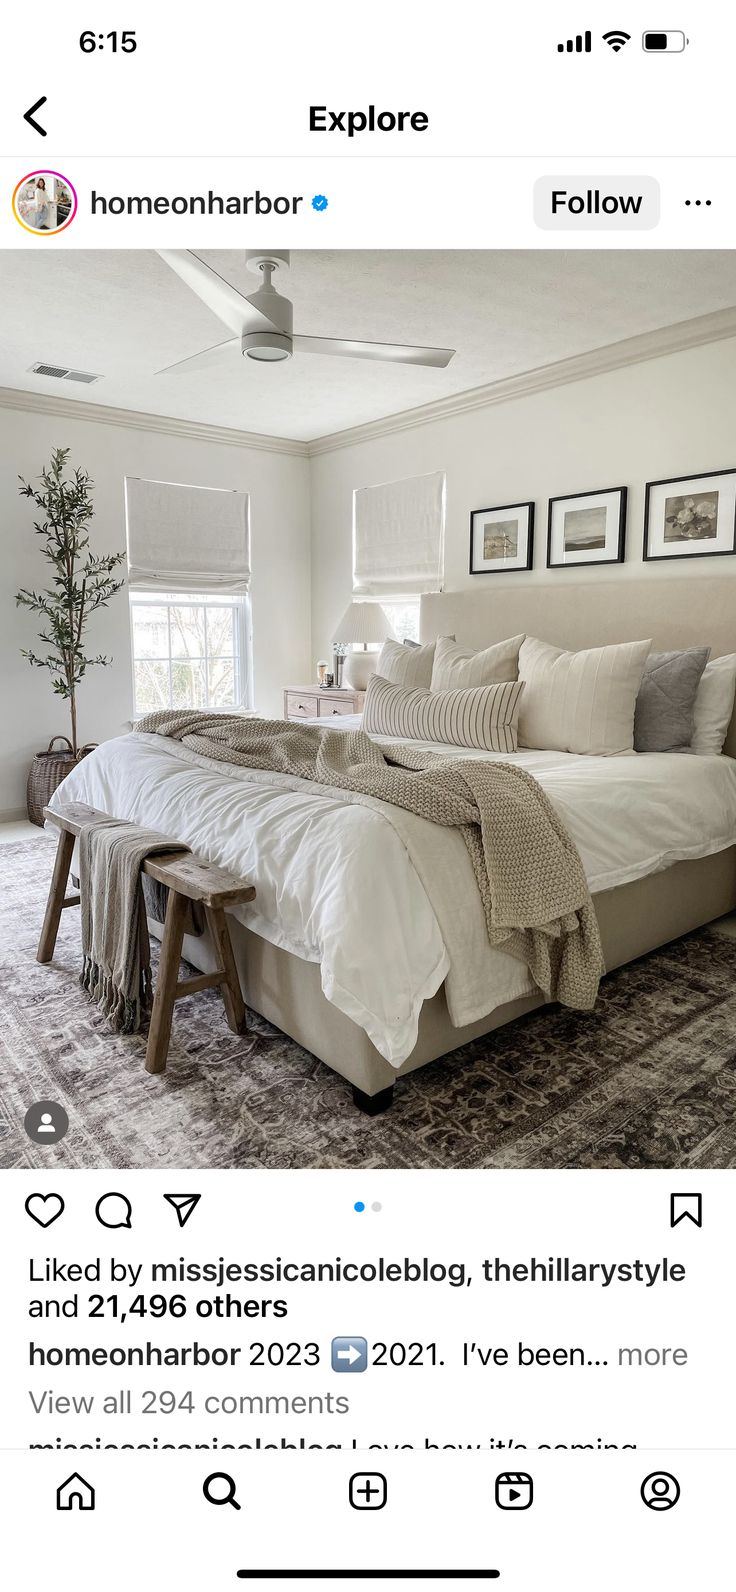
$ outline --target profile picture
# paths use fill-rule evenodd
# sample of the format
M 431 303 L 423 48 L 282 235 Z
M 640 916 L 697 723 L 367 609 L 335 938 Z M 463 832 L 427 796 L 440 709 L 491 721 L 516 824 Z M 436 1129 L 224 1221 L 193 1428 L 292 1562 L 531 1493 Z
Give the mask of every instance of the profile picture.
M 77 198 L 76 191 L 70 181 L 61 174 L 53 171 L 34 171 L 26 175 L 16 186 L 13 196 L 13 209 L 17 220 L 27 231 L 40 235 L 53 235 L 63 231 L 72 221 L 77 209 Z

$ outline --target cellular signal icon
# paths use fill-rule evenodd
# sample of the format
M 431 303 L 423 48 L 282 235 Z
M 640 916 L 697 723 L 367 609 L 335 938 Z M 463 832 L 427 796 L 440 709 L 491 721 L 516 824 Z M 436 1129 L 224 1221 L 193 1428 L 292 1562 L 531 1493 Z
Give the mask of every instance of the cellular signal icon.
M 618 53 L 630 39 L 630 35 L 622 30 L 613 29 L 606 33 L 602 36 L 604 41 L 614 52 Z
M 592 40 L 591 33 L 588 29 L 583 35 L 579 34 L 573 38 L 569 38 L 565 41 L 558 43 L 557 48 L 558 53 L 590 53 L 592 48 Z

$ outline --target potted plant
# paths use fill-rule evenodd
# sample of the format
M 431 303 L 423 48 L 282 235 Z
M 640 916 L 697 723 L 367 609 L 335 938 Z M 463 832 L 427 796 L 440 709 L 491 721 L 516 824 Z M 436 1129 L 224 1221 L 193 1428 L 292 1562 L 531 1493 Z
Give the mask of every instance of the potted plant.
M 51 672 L 53 692 L 69 702 L 71 735 L 54 737 L 47 751 L 36 755 L 29 775 L 27 794 L 28 815 L 31 822 L 43 825 L 43 807 L 75 761 L 90 748 L 79 745 L 77 725 L 77 688 L 90 666 L 106 666 L 113 660 L 105 656 L 85 657 L 83 645 L 87 621 L 96 610 L 105 605 L 124 583 L 114 575 L 125 554 L 95 555 L 89 550 L 89 528 L 94 512 L 92 498 L 93 484 L 89 473 L 77 467 L 67 473 L 68 448 L 53 449 L 50 465 L 42 471 L 36 487 L 20 478 L 19 494 L 32 500 L 40 516 L 34 522 L 34 533 L 41 539 L 43 555 L 53 570 L 52 586 L 39 592 L 23 589 L 16 594 L 16 603 L 42 617 L 39 639 L 48 650 L 43 655 L 21 649 L 31 665 Z M 65 741 L 66 750 L 58 753 L 54 748 L 57 740 Z

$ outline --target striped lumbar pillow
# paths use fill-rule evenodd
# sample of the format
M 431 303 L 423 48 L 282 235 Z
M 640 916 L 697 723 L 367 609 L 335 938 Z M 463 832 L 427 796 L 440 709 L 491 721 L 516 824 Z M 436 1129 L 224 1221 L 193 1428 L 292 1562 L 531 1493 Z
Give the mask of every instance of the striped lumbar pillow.
M 412 740 L 423 740 L 500 752 L 516 752 L 518 743 L 517 720 L 523 683 L 509 682 L 473 688 L 447 691 L 430 691 L 397 686 L 374 674 L 369 678 L 362 721 L 365 732 Z

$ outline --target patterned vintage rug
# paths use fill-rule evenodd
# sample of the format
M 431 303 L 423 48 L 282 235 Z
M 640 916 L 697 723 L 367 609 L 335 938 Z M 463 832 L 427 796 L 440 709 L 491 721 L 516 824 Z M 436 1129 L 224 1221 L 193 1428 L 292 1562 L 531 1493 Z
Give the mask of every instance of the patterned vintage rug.
M 354 1110 L 347 1084 L 260 1017 L 243 1038 L 226 1029 L 217 993 L 205 992 L 177 1008 L 167 1073 L 151 1078 L 143 1069 L 144 1039 L 112 1035 L 79 986 L 79 913 L 64 912 L 55 961 L 43 968 L 34 959 L 55 848 L 52 838 L 0 845 L 0 1165 L 7 1167 L 104 1167 L 425 1168 L 728 1168 L 736 1166 L 736 939 L 704 930 L 607 978 L 593 1016 L 558 1010 L 533 1015 L 398 1083 L 393 1109 L 373 1121 Z M 57 1147 L 37 1147 L 21 1126 L 29 1103 L 43 1098 L 62 1102 L 70 1119 L 69 1133 Z

